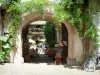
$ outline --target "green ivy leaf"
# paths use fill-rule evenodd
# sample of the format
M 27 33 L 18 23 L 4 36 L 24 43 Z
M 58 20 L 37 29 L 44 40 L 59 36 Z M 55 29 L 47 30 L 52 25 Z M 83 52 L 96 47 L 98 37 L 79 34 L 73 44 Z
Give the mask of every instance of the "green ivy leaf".
M 5 43 L 7 44 L 3 45 L 3 48 L 7 49 L 11 48 L 10 47 L 9 43 Z

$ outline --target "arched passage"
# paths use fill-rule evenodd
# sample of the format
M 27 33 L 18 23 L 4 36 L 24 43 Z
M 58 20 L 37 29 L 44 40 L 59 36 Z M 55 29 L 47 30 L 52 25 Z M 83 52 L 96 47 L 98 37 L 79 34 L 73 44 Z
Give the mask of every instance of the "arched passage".
M 75 31 L 75 27 L 74 26 L 69 24 L 68 22 L 64 21 L 63 23 L 66 27 L 68 31 L 68 56 L 66 60 L 67 60 L 67 64 L 71 65 L 75 65 L 76 63 L 75 50 L 74 51 L 75 47 L 74 44 L 75 46 L 74 39 Z
M 30 14 L 26 16 L 23 16 L 23 20 L 22 20 L 22 26 L 21 26 L 21 30 L 24 30 L 26 32 L 27 35 L 27 31 L 26 31 L 31 22 L 32 23 L 32 22 L 36 22 L 36 21 L 47 21 L 51 23 L 54 24 L 53 19 L 52 19 L 52 14 L 51 13 L 44 13 L 44 14 L 40 14 L 40 13 L 33 13 L 33 14 Z M 25 49 L 22 49 L 23 52 L 22 53 L 24 57 L 24 55 L 28 55 L 29 52 L 28 52 L 28 50 L 27 50 L 29 47 L 28 47 L 29 45 L 27 47 L 23 46 L 23 48 L 25 48 Z M 28 42 L 28 40 L 27 39 L 25 40 L 22 38 L 22 42 L 24 42 L 25 41 Z M 43 17 L 44 17 L 44 18 Z M 26 30 L 25 29 L 26 29 Z M 23 32 L 23 31 L 22 32 Z M 22 33 L 23 34 L 23 33 Z M 23 44 L 22 44 L 23 45 Z M 25 51 L 26 50 L 26 51 Z
M 54 47 L 55 43 L 56 43 L 55 39 L 56 39 L 55 35 L 56 29 L 55 31 L 55 26 L 50 23 L 51 22 L 43 21 L 37 21 L 30 23 L 30 24 L 23 28 L 22 33 L 22 41 L 23 39 L 22 46 L 22 52 L 23 50 L 22 54 L 24 58 L 24 61 L 27 62 L 34 62 L 32 63 L 39 62 L 37 63 L 45 62 L 49 62 L 53 61 L 51 62 L 55 61 L 51 59 L 54 58 L 54 55 L 52 54 L 51 53 L 49 58 L 48 55 L 49 57 L 49 55 L 44 48 L 44 45 L 46 45 L 46 41 L 42 41 L 45 40 L 47 37 L 48 44 L 49 42 L 49 47 Z M 45 33 L 43 28 L 45 27 L 51 27 L 48 29 L 53 28 L 53 29 L 50 34 L 50 31 L 45 39 Z M 47 30 L 46 35 L 48 31 L 48 30 L 46 29 Z M 52 51 L 54 51 L 53 49 Z M 48 56 L 48 59 L 47 58 Z
M 18 48 L 17 51 L 19 51 L 19 54 L 22 58 L 22 41 L 23 41 L 21 37 L 22 37 L 22 32 L 23 28 L 24 28 L 29 24 L 34 21 L 43 20 L 44 21 L 48 21 L 52 23 L 53 24 L 54 24 L 53 17 L 52 19 L 53 14 L 49 13 L 39 14 L 41 13 L 34 13 L 27 15 L 23 15 L 20 29 L 19 28 L 18 37 L 19 41 L 17 41 Z M 65 56 L 68 56 L 66 59 L 68 63 L 68 60 L 70 65 L 70 60 L 73 60 L 74 58 L 74 30 L 73 26 L 68 24 L 67 22 L 63 22 L 67 28 L 68 30 L 68 55 Z M 21 45 L 19 45 L 20 42 Z M 44 14 L 44 19 L 43 17 Z M 67 38 L 67 37 L 66 36 L 66 38 Z

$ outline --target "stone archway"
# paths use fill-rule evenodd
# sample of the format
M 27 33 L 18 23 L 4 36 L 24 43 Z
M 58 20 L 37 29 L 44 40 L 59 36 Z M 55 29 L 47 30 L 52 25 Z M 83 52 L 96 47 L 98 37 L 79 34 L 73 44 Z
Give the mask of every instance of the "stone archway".
M 71 25 L 65 21 L 63 22 L 66 27 L 67 27 L 68 33 L 68 56 L 66 60 L 67 60 L 67 64 L 70 65 L 75 65 L 76 63 L 76 59 L 74 53 L 75 55 L 74 46 L 74 39 L 75 31 L 75 27 Z
M 20 56 L 18 57 L 22 57 L 22 40 L 23 42 L 22 37 L 22 32 L 23 28 L 27 26 L 29 24 L 34 21 L 43 20 L 44 21 L 48 21 L 54 24 L 52 16 L 54 15 L 51 13 L 46 13 L 46 12 L 43 14 L 38 13 L 34 13 L 27 15 L 23 15 L 22 20 L 20 27 L 20 29 L 18 31 L 18 35 L 17 36 L 19 40 L 17 42 L 18 49 L 17 50 L 18 54 L 16 54 Z M 66 21 L 64 22 L 63 22 L 67 28 L 68 30 L 68 55 L 67 59 L 66 59 L 68 64 L 70 64 L 71 61 L 75 60 L 74 55 L 74 36 L 73 38 L 74 34 L 74 28 L 71 24 L 70 26 Z M 44 14 L 44 18 L 42 17 Z

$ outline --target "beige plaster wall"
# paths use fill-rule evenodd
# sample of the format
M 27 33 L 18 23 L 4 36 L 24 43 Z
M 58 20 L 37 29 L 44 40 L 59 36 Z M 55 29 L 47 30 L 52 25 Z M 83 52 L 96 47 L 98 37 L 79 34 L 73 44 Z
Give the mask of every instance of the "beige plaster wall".
M 69 60 L 69 65 L 70 63 L 75 64 L 81 64 L 82 63 L 84 59 L 83 58 L 83 48 L 82 39 L 83 38 L 79 37 L 79 33 L 78 32 L 74 26 L 69 24 L 65 21 L 64 23 L 66 26 L 68 30 L 68 54 L 67 63 Z M 75 63 L 72 63 L 73 62 Z
M 79 37 L 79 34 L 75 28 L 74 41 L 74 56 L 76 59 L 76 64 L 80 64 L 83 63 L 84 58 L 83 53 L 83 46 L 82 39 L 83 38 Z

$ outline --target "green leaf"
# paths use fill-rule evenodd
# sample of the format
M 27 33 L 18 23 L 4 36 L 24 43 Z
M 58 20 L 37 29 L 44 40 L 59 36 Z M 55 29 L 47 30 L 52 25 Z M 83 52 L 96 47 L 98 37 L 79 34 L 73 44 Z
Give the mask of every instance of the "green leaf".
M 9 49 L 10 47 L 11 46 L 7 43 L 6 45 L 3 45 L 3 48 Z

